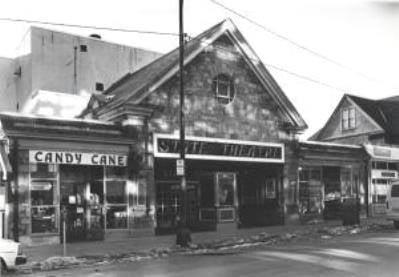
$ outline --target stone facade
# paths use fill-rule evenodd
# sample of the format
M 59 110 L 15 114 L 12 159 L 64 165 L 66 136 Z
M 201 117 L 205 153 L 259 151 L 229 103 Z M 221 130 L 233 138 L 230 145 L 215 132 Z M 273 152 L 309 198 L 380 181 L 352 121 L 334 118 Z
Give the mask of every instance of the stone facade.
M 253 71 L 242 56 L 234 50 L 234 46 L 226 36 L 222 36 L 185 66 L 184 72 L 185 90 L 185 120 L 186 136 L 207 137 L 264 142 L 277 142 L 285 144 L 285 160 L 279 197 L 279 201 L 286 214 L 287 221 L 291 222 L 296 220 L 297 207 L 295 202 L 296 184 L 298 166 L 296 136 L 295 132 L 290 132 L 282 128 L 284 121 L 280 108 L 264 88 Z M 150 150 L 152 147 L 152 133 L 176 133 L 179 129 L 179 81 L 178 76 L 174 76 L 162 85 L 159 89 L 148 96 L 143 102 L 157 107 L 153 115 L 148 122 Z M 222 73 L 234 77 L 235 96 L 233 101 L 227 105 L 219 103 L 212 88 L 213 78 Z
M 184 68 L 185 84 L 185 113 L 186 135 L 190 136 L 213 137 L 231 139 L 272 142 L 278 142 L 291 139 L 289 135 L 279 127 L 284 123 L 278 106 L 261 84 L 242 56 L 235 52 L 233 44 L 225 37 L 220 37 L 208 50 L 201 53 Z M 150 132 L 172 133 L 179 130 L 179 94 L 178 77 L 174 76 L 146 99 L 145 103 L 159 106 L 150 121 Z M 234 77 L 235 97 L 231 103 L 226 105 L 218 103 L 212 88 L 212 79 L 221 73 Z

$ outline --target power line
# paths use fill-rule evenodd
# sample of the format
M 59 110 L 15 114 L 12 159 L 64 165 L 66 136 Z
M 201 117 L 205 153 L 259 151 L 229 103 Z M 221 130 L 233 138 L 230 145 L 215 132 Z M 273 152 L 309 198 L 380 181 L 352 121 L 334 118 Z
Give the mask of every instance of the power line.
M 57 26 L 69 27 L 85 29 L 90 29 L 101 30 L 119 32 L 133 33 L 146 34 L 155 35 L 174 36 L 178 36 L 178 33 L 152 31 L 134 29 L 116 28 L 104 26 L 84 25 L 76 24 L 72 24 L 56 22 L 42 21 L 24 19 L 14 18 L 0 18 L 0 22 L 1 21 L 17 22 L 28 23 Z
M 324 55 L 296 42 L 288 37 L 277 32 L 259 23 L 245 15 L 234 10 L 215 0 L 208 0 L 211 2 L 243 19 L 260 28 L 280 39 L 285 41 L 304 51 L 309 53 L 315 56 L 331 63 L 337 66 L 352 72 L 370 81 L 381 83 L 381 81 L 367 75 L 351 68 Z
M 315 83 L 319 85 L 345 93 L 351 90 L 346 89 L 336 86 L 332 85 L 326 82 L 318 80 L 314 78 L 286 69 L 280 66 L 273 65 L 273 64 L 261 62 L 267 67 L 269 67 L 274 69 L 285 73 L 300 79 L 302 79 L 309 82 Z M 211 44 L 210 42 L 205 40 L 200 40 L 208 46 L 211 46 L 222 51 L 224 51 L 230 53 L 234 55 L 241 55 L 235 50 L 228 49 L 226 48 Z M 247 56 L 248 59 L 254 62 L 258 63 L 260 61 L 254 59 Z

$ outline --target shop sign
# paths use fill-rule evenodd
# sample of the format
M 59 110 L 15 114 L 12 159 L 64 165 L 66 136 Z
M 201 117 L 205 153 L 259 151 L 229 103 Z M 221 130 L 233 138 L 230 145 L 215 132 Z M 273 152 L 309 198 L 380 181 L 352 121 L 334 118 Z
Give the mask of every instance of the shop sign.
M 386 157 L 391 157 L 391 150 L 386 148 L 378 147 L 374 146 L 373 151 L 375 156 Z
M 91 165 L 114 166 L 127 166 L 127 156 L 123 155 L 109 154 L 93 153 L 73 152 L 53 151 L 33 150 L 29 150 L 29 162 L 32 163 L 62 164 L 83 165 Z
M 395 170 L 372 170 L 371 174 L 373 179 L 394 179 L 398 178 L 398 172 Z
M 243 141 L 223 139 L 217 139 L 197 137 L 187 137 L 185 141 L 185 150 L 186 158 L 191 159 L 218 160 L 248 161 L 257 162 L 284 162 L 284 145 L 277 143 L 268 143 L 247 141 Z M 180 150 L 180 140 L 176 137 L 170 135 L 160 134 L 154 134 L 154 153 L 155 157 L 176 158 L 178 157 Z

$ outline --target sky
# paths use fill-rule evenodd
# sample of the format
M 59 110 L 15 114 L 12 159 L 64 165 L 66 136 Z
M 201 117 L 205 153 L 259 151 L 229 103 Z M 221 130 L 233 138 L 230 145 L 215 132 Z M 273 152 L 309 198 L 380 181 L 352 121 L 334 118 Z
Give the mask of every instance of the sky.
M 333 111 L 345 92 L 368 98 L 377 99 L 399 94 L 399 0 L 268 0 L 214 0 L 244 15 L 266 28 L 260 27 L 224 9 L 210 0 L 184 0 L 184 19 L 185 33 L 194 36 L 226 18 L 231 18 L 310 127 L 301 137 L 305 139 L 322 127 Z M 3 1 L 0 11 L 0 18 L 11 18 L 119 28 L 178 33 L 178 0 L 123 0 L 106 1 L 102 0 L 34 0 Z M 178 46 L 178 37 L 171 36 L 126 33 L 33 24 L 35 25 L 82 35 L 97 33 L 105 40 L 148 49 L 164 53 Z M 18 46 L 28 30 L 30 24 L 0 21 L 0 34 L 2 38 L 0 45 L 0 56 L 11 57 L 16 55 Z M 333 61 L 328 61 L 266 31 L 265 28 Z

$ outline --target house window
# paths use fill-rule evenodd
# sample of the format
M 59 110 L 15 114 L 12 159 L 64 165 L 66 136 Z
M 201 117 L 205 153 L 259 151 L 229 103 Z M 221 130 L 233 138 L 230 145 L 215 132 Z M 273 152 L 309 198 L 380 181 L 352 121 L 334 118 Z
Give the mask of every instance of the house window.
M 342 129 L 345 130 L 354 129 L 356 126 L 356 115 L 354 106 L 349 108 L 346 108 L 342 110 Z
M 213 90 L 217 99 L 219 103 L 226 104 L 231 103 L 234 98 L 235 91 L 234 90 L 234 85 L 233 81 L 228 75 L 224 74 L 220 74 L 214 78 L 213 81 Z
M 100 92 L 104 91 L 104 84 L 99 82 L 98 81 L 95 85 L 96 92 L 97 91 L 102 91 Z

